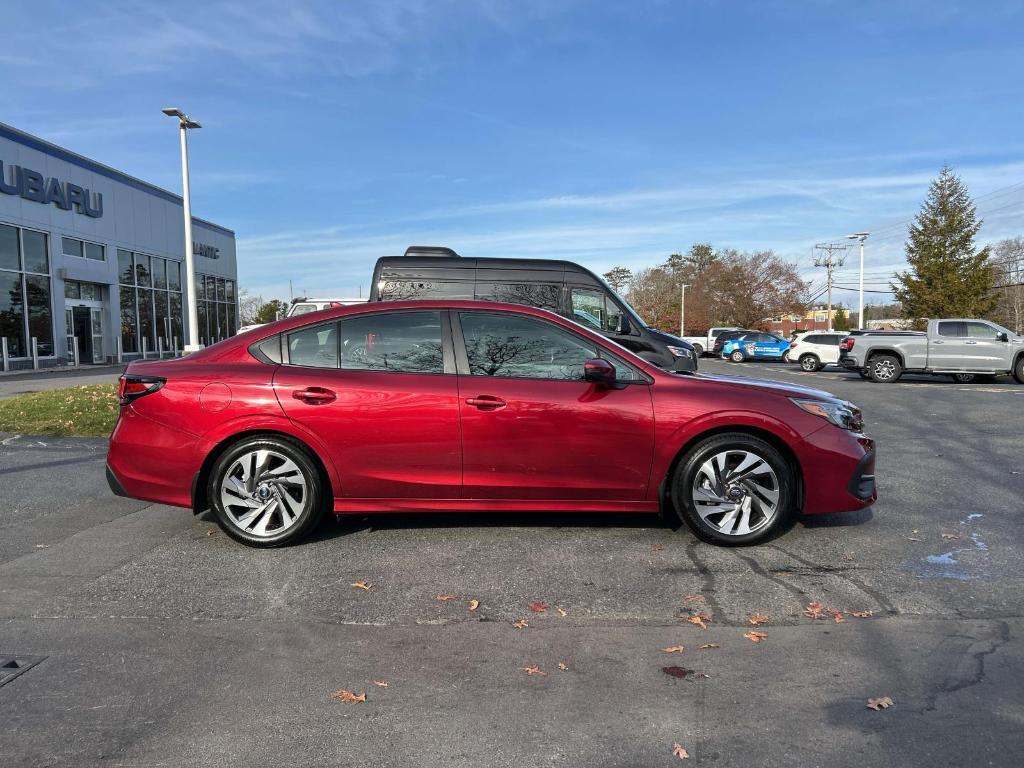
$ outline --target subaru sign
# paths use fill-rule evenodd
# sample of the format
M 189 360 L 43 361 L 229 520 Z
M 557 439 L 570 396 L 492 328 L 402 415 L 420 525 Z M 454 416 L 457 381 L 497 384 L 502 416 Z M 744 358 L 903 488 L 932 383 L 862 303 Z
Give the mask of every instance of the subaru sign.
M 88 190 L 70 182 L 64 182 L 55 177 L 47 178 L 36 171 L 16 165 L 5 166 L 0 160 L 0 192 L 43 204 L 53 204 L 65 211 L 73 209 L 78 213 L 94 218 L 100 218 L 103 214 L 102 193 L 92 193 Z

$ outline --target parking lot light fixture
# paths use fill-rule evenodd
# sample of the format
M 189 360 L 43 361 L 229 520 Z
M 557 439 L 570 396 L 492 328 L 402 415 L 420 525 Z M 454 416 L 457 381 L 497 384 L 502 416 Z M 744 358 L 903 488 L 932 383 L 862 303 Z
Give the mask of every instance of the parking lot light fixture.
M 186 273 L 186 302 L 188 314 L 188 329 L 187 342 L 183 350 L 185 354 L 200 350 L 203 346 L 199 343 L 197 301 L 195 286 L 195 270 L 193 248 L 187 145 L 186 130 L 202 128 L 201 123 L 192 119 L 177 107 L 162 108 L 164 114 L 179 120 L 181 154 L 183 211 L 184 215 L 184 242 Z
M 859 256 L 859 289 L 858 312 L 858 324 L 861 329 L 866 328 L 864 317 L 864 255 L 865 241 L 870 233 L 866 232 L 859 232 L 847 236 L 847 239 L 855 240 L 859 240 L 860 251 Z

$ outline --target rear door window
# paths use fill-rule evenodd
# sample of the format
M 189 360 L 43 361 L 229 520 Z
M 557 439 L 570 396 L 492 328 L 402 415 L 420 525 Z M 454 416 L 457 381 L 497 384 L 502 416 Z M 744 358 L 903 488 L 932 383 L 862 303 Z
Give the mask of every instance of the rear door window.
M 415 311 L 390 314 L 371 314 L 346 318 L 341 321 L 340 348 L 340 367 L 345 370 L 381 371 L 428 374 L 444 374 L 442 334 L 440 311 Z
M 938 323 L 938 335 L 946 337 L 966 337 L 965 323 L 957 321 L 944 321 Z

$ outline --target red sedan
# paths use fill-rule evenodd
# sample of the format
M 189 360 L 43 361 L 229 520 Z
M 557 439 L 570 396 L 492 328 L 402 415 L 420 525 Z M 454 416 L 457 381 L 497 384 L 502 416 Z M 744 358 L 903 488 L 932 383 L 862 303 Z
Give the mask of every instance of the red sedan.
M 121 379 L 121 412 L 110 442 L 106 474 L 114 493 L 200 511 L 211 507 L 227 535 L 255 547 L 291 543 L 308 532 L 327 509 L 337 514 L 421 510 L 656 512 L 677 513 L 701 539 L 718 544 L 752 544 L 776 535 L 796 515 L 858 510 L 875 502 L 874 442 L 863 434 L 860 410 L 822 391 L 747 379 L 665 372 L 598 334 L 547 311 L 515 305 L 464 301 L 412 301 L 335 308 L 287 319 L 227 340 L 179 360 L 130 363 Z

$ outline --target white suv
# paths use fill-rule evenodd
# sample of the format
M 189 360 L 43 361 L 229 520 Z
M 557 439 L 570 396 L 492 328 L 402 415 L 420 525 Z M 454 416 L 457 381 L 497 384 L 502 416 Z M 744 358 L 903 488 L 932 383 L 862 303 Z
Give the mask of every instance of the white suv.
M 813 331 L 800 334 L 792 342 L 787 354 L 788 360 L 799 364 L 802 370 L 812 372 L 820 370 L 829 364 L 839 364 L 839 343 L 849 334 L 845 332 L 829 331 Z

